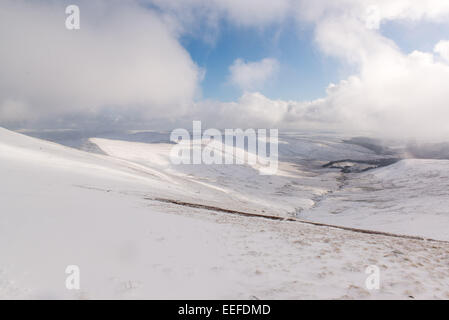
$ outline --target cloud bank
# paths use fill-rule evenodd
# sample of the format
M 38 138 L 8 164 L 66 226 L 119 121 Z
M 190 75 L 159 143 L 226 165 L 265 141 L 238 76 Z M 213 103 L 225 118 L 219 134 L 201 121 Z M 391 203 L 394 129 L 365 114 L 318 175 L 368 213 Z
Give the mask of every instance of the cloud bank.
M 308 129 L 364 130 L 386 136 L 449 139 L 449 43 L 449 39 L 441 39 L 431 52 L 403 52 L 393 41 L 382 34 L 382 25 L 389 21 L 408 23 L 432 22 L 448 27 L 449 2 L 445 0 L 282 0 L 278 1 L 256 0 L 239 1 L 219 0 L 142 0 L 123 3 L 118 1 L 82 1 L 82 32 L 69 32 L 64 27 L 64 5 L 55 1 L 4 0 L 0 5 L 0 70 L 0 122 L 44 117 L 54 119 L 67 112 L 93 118 L 108 107 L 107 119 L 124 118 L 131 124 L 140 120 L 149 125 L 154 122 L 170 127 L 193 119 L 206 120 L 210 126 L 227 127 L 245 126 Z M 201 100 L 199 93 L 202 72 L 180 44 L 179 37 L 184 34 L 196 34 L 211 42 L 219 36 L 220 22 L 224 20 L 241 28 L 264 28 L 290 20 L 312 25 L 315 33 L 315 45 L 323 54 L 335 57 L 355 70 L 350 77 L 328 87 L 326 97 L 313 101 L 295 101 L 273 100 L 261 94 L 263 85 L 275 75 L 279 62 L 269 59 L 253 62 L 235 61 L 230 68 L 230 82 L 240 87 L 244 93 L 238 101 L 228 103 Z M 106 119 L 103 112 L 98 119 Z
M 368 130 L 380 135 L 400 137 L 449 138 L 449 127 L 447 123 L 449 116 L 449 66 L 445 57 L 446 40 L 436 44 L 435 53 L 414 51 L 410 53 L 403 53 L 393 41 L 382 35 L 378 28 L 387 20 L 400 20 L 406 23 L 426 20 L 436 23 L 446 22 L 449 16 L 449 2 L 441 0 L 417 1 L 412 0 L 404 1 L 347 1 L 343 7 L 337 7 L 333 1 L 301 2 L 301 17 L 315 23 L 315 41 L 324 53 L 338 58 L 355 66 L 358 72 L 349 78 L 329 87 L 327 96 L 323 100 L 313 102 L 311 107 L 314 113 L 323 113 L 323 120 L 330 115 L 334 120 L 334 125 L 343 129 Z
M 81 11 L 81 30 L 71 32 L 65 28 L 65 3 L 57 1 L 41 1 L 5 0 L 0 2 L 0 117 L 3 122 L 42 118 L 46 116 L 55 118 L 60 115 L 77 113 L 94 114 L 105 107 L 138 111 L 152 116 L 165 115 L 179 115 L 195 97 L 201 73 L 171 30 L 171 26 L 152 10 L 144 10 L 134 2 L 104 1 L 78 1 Z
M 441 0 L 427 1 L 358 1 L 321 1 L 296 1 L 296 19 L 315 24 L 315 43 L 323 53 L 337 58 L 358 70 L 352 76 L 328 87 L 326 96 L 315 101 L 293 101 L 271 100 L 258 93 L 246 93 L 237 103 L 221 104 L 220 110 L 230 110 L 230 114 L 236 114 L 254 124 L 255 120 L 262 125 L 285 128 L 308 129 L 312 128 L 360 131 L 367 131 L 377 135 L 386 137 L 444 139 L 449 139 L 449 78 L 448 41 L 444 39 L 435 45 L 434 52 L 417 52 L 403 53 L 394 42 L 382 35 L 379 29 L 385 21 L 400 20 L 406 23 L 426 20 L 436 23 L 447 23 L 449 16 L 449 2 Z M 241 116 L 245 111 L 256 116 Z M 222 119 L 230 119 L 222 115 Z

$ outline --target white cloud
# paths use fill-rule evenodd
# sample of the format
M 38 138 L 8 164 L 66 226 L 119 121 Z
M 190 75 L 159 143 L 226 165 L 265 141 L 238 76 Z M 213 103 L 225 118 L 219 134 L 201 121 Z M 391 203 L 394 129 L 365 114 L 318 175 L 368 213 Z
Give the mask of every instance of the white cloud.
M 316 22 L 333 17 L 340 18 L 345 17 L 350 19 L 355 18 L 364 23 L 371 22 L 367 24 L 375 27 L 385 21 L 392 20 L 402 20 L 417 21 L 424 20 L 438 22 L 444 22 L 449 13 L 449 2 L 442 0 L 345 0 L 336 1 L 332 0 L 322 0 L 316 1 L 300 0 L 295 2 L 298 16 L 302 19 L 309 21 Z
M 220 35 L 220 29 L 223 21 L 237 27 L 248 28 L 263 29 L 267 27 L 283 23 L 291 14 L 292 3 L 297 0 L 188 0 L 140 0 L 141 3 L 145 3 L 156 8 L 161 11 L 165 19 L 174 23 L 176 32 L 199 38 L 211 45 L 215 44 Z
M 244 1 L 238 0 L 213 0 L 219 8 L 221 8 L 227 15 L 230 20 L 237 24 L 249 26 L 259 26 L 268 24 L 283 20 L 288 13 L 288 10 L 290 6 L 290 0 L 284 0 L 273 1 L 267 0 L 248 0 Z
M 392 40 L 385 37 L 380 31 L 383 23 L 389 21 L 447 23 L 449 19 L 449 1 L 443 0 L 295 0 L 244 0 L 139 0 L 140 4 L 152 4 L 159 9 L 155 10 L 127 2 L 109 1 L 106 11 L 105 1 L 83 2 L 81 33 L 68 33 L 61 18 L 61 6 L 52 2 L 6 1 L 0 4 L 0 109 L 0 117 L 7 119 L 51 115 L 69 110 L 81 113 L 112 105 L 112 119 L 119 118 L 130 106 L 145 112 L 153 119 L 171 119 L 175 122 L 187 118 L 205 119 L 212 125 L 229 127 L 234 126 L 371 130 L 380 134 L 400 136 L 449 137 L 449 126 L 445 123 L 449 116 L 449 89 L 448 41 L 440 41 L 431 52 L 403 53 Z M 281 24 L 290 18 L 312 24 L 315 29 L 315 43 L 322 52 L 352 65 L 353 75 L 329 87 L 325 97 L 310 102 L 272 100 L 256 92 L 246 92 L 237 102 L 198 101 L 193 103 L 201 73 L 179 42 L 179 35 L 187 33 L 204 33 L 207 40 L 219 35 L 220 21 L 226 18 L 229 23 L 242 27 L 264 28 L 273 24 Z M 247 91 L 257 91 L 275 76 L 280 63 L 272 58 L 254 62 L 235 61 L 230 68 L 230 82 Z M 128 121 L 134 121 L 139 116 L 130 116 Z
M 145 0 L 149 3 L 158 7 L 166 13 L 174 15 L 178 21 L 190 24 L 206 19 L 207 24 L 211 25 L 215 24 L 221 19 L 226 19 L 232 23 L 237 25 L 251 27 L 261 27 L 284 20 L 288 15 L 294 1 L 288 0 L 278 0 L 276 1 L 268 0 L 185 0 L 181 1 L 177 0 Z
M 313 129 L 320 128 L 326 120 L 329 125 L 325 129 L 329 129 L 334 120 L 332 116 L 324 117 L 325 113 L 318 109 L 322 100 L 318 100 L 310 102 L 305 102 L 278 100 L 272 100 L 258 92 L 245 92 L 236 102 L 225 102 L 205 100 L 196 102 L 192 105 L 191 112 L 186 115 L 183 120 L 177 122 L 177 127 L 187 127 L 191 126 L 191 119 L 198 119 L 203 121 L 204 127 L 225 128 L 283 128 L 306 129 Z
M 281 23 L 289 17 L 314 24 L 316 44 L 322 52 L 352 65 L 351 69 L 356 71 L 352 76 L 334 85 L 330 85 L 324 98 L 308 102 L 271 100 L 258 93 L 245 93 L 238 101 L 230 103 L 210 102 L 197 103 L 195 112 L 213 122 L 239 125 L 288 127 L 297 128 L 331 128 L 347 130 L 369 130 L 377 134 L 401 136 L 449 137 L 449 126 L 445 123 L 449 116 L 449 92 L 445 84 L 449 83 L 447 65 L 433 53 L 416 51 L 410 54 L 404 54 L 391 39 L 386 38 L 380 31 L 382 24 L 391 21 L 447 23 L 449 16 L 449 2 L 445 0 L 356 0 L 282 1 L 278 8 L 269 8 L 270 4 L 251 6 L 245 1 L 223 3 L 215 1 L 190 0 L 197 6 L 205 6 L 215 13 L 215 19 L 225 18 L 237 25 L 263 27 L 273 23 Z M 245 90 L 258 90 L 271 76 L 255 63 L 245 63 L 238 59 L 231 68 L 230 81 Z M 446 59 L 446 42 L 440 42 L 434 50 L 441 58 Z M 208 105 L 215 113 L 208 112 Z
M 442 58 L 449 62 L 449 41 L 445 40 L 442 40 L 435 45 L 434 52 L 438 53 L 441 57 Z
M 439 61 L 433 53 L 420 52 L 416 51 L 410 54 L 404 54 L 393 41 L 382 35 L 378 30 L 382 22 L 389 20 L 446 22 L 449 17 L 449 1 L 433 0 L 426 1 L 414 0 L 372 1 L 358 0 L 324 1 L 300 1 L 298 9 L 299 17 L 315 24 L 315 40 L 321 50 L 328 55 L 336 57 L 355 66 L 357 71 L 354 75 L 336 85 L 330 86 L 326 98 L 313 102 L 299 114 L 303 117 L 295 119 L 300 123 L 310 113 L 323 118 L 325 128 L 332 121 L 334 126 L 343 129 L 368 130 L 381 135 L 407 137 L 449 138 L 449 127 L 446 122 L 449 117 L 449 91 L 445 84 L 449 83 L 449 66 Z M 446 42 L 440 42 L 434 49 L 444 59 L 446 50 Z
M 272 80 L 274 76 L 275 76 L 279 69 L 279 62 L 275 59 L 270 58 L 266 58 L 259 61 L 253 62 L 246 62 L 241 59 L 236 59 L 233 64 L 229 68 L 230 74 L 229 78 L 229 82 L 239 87 L 243 90 L 257 90 L 261 88 L 268 80 Z
M 435 56 L 431 53 L 416 51 L 408 55 L 399 55 L 395 52 L 389 57 L 381 54 L 381 59 L 372 58 L 363 64 L 360 73 L 329 87 L 325 98 L 307 102 L 272 100 L 259 93 L 245 93 L 238 102 L 213 105 L 220 126 L 266 127 L 305 129 L 333 129 L 343 131 L 370 132 L 382 137 L 445 139 L 449 138 L 449 126 L 447 122 L 449 118 L 449 94 L 447 87 L 449 80 L 449 65 L 437 61 Z M 209 117 L 209 122 L 214 121 Z
M 259 93 L 244 93 L 240 99 L 236 102 L 226 103 L 222 103 L 214 107 L 220 114 L 217 125 L 219 127 L 232 127 L 259 128 L 276 127 L 282 122 L 283 118 L 288 110 L 288 102 L 279 100 L 280 101 L 271 100 Z
M 440 138 L 449 137 L 449 127 L 446 122 L 449 117 L 449 110 L 448 106 L 449 94 L 445 83 L 449 83 L 449 66 L 435 61 L 431 53 L 416 52 L 406 56 L 393 56 L 388 59 L 370 60 L 363 65 L 360 74 L 340 83 L 329 90 L 328 96 L 316 105 L 322 114 L 332 115 L 342 129 L 350 129 L 367 130 L 382 135 L 408 138 L 413 137 Z
M 190 104 L 196 94 L 200 73 L 187 52 L 179 43 L 170 26 L 151 10 L 145 9 L 130 2 L 78 1 L 81 9 L 81 30 L 71 32 L 65 28 L 65 7 L 63 3 L 51 1 L 16 1 L 2 0 L 0 4 L 0 113 L 3 121 L 9 121 L 40 117 L 54 117 L 68 113 L 91 113 L 106 107 L 133 109 L 152 117 L 182 114 L 184 106 Z

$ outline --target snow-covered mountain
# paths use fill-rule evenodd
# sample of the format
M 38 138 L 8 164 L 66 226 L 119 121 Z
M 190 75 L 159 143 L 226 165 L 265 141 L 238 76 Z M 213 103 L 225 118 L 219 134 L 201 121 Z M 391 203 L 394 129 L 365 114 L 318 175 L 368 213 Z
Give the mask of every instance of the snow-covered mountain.
M 344 173 L 341 169 L 321 167 L 330 161 L 388 159 L 393 157 L 330 135 L 287 134 L 281 137 L 279 173 L 272 176 L 261 176 L 256 168 L 249 166 L 191 165 L 175 166 L 168 160 L 169 144 L 92 138 L 90 144 L 97 153 L 90 153 L 0 129 L 0 252 L 0 298 L 326 298 L 449 298 L 448 271 L 449 247 L 447 243 L 357 232 L 307 224 L 290 220 L 300 219 L 449 240 L 445 228 L 448 224 L 446 160 L 403 160 L 389 166 L 363 172 Z M 65 286 L 65 267 L 76 264 L 81 269 L 81 291 L 68 291 Z M 381 269 L 381 290 L 370 291 L 365 288 L 365 267 L 375 264 Z M 295 219 L 282 221 L 233 214 L 232 210 L 242 212 Z M 207 207 L 186 206 L 181 204 L 200 204 Z

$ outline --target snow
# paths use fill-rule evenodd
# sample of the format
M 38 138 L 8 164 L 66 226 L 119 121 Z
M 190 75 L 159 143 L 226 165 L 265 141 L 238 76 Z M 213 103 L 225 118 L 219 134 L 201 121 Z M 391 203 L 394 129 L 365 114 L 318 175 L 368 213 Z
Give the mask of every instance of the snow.
M 438 160 L 406 159 L 389 166 L 354 175 L 349 175 L 342 189 L 332 193 L 311 210 L 304 212 L 302 216 L 311 220 L 353 227 L 397 233 L 402 234 L 416 235 L 434 239 L 449 240 L 449 160 Z
M 288 138 L 279 148 L 283 150 L 280 175 L 262 176 L 250 166 L 173 166 L 167 159 L 168 145 L 135 143 L 105 139 L 91 140 L 108 155 L 88 153 L 0 129 L 0 253 L 0 298 L 9 299 L 96 299 L 164 298 L 199 299 L 232 298 L 242 299 L 373 298 L 449 298 L 448 244 L 359 233 L 292 222 L 243 217 L 209 210 L 189 208 L 152 200 L 158 197 L 206 204 L 244 211 L 286 216 L 294 209 L 313 210 L 316 199 L 338 189 L 340 173 L 336 170 L 320 169 L 304 163 L 317 141 L 301 142 L 301 137 Z M 444 181 L 447 162 L 410 160 L 362 174 L 356 187 L 349 181 L 351 188 L 361 188 L 375 180 L 378 186 L 393 186 L 400 194 L 397 206 L 409 203 L 400 216 L 413 215 L 409 208 L 423 208 L 428 200 L 432 203 L 430 221 L 440 212 L 444 223 L 446 181 L 439 186 L 433 181 Z M 363 148 L 345 145 L 346 150 L 336 141 L 326 138 L 314 153 L 314 159 L 326 161 L 326 152 L 336 150 L 353 158 L 363 158 Z M 365 289 L 365 268 L 373 263 L 381 268 L 381 289 L 372 291 Z M 69 265 L 79 265 L 81 272 L 81 290 L 70 291 L 65 288 L 65 268 Z M 411 195 L 425 196 L 415 201 L 407 202 Z M 348 223 L 358 220 L 354 212 Z M 378 197 L 385 197 L 392 190 L 387 190 Z M 360 220 L 376 215 L 361 215 Z M 366 157 L 374 157 L 366 149 Z M 444 232 L 436 229 L 435 236 Z
M 217 205 L 216 199 L 222 199 L 224 193 L 227 198 L 217 204 L 226 203 L 232 209 L 255 212 L 269 212 L 274 215 L 287 216 L 297 216 L 302 219 L 350 227 L 419 236 L 449 241 L 449 215 L 448 178 L 449 160 L 428 160 L 406 159 L 389 166 L 360 173 L 343 174 L 338 170 L 317 169 L 313 164 L 318 160 L 309 160 L 311 154 L 320 159 L 336 159 L 336 153 L 342 159 L 372 160 L 378 158 L 366 149 L 356 146 L 339 143 L 326 137 L 299 139 L 295 136 L 284 136 L 280 155 L 279 172 L 272 176 L 262 176 L 250 166 L 208 165 L 171 165 L 169 158 L 171 144 L 151 144 L 105 139 L 93 139 L 89 140 L 106 153 L 117 158 L 128 160 L 162 172 L 173 179 L 185 179 L 186 183 L 201 184 L 211 190 L 222 191 L 217 193 L 211 193 L 211 197 L 202 196 L 201 202 L 208 202 Z M 366 169 L 363 164 L 356 164 L 362 169 Z M 187 201 L 184 196 L 179 196 Z
M 307 169 L 302 170 L 300 164 L 283 161 L 279 163 L 277 174 L 268 176 L 260 174 L 260 170 L 253 165 L 197 165 L 185 164 L 173 165 L 170 160 L 170 151 L 173 145 L 160 143 L 153 144 L 106 139 L 93 138 L 89 140 L 99 147 L 105 153 L 116 158 L 140 164 L 151 170 L 156 170 L 160 172 L 181 184 L 188 185 L 190 190 L 200 186 L 205 187 L 200 191 L 201 197 L 201 202 L 218 206 L 224 202 L 232 209 L 256 212 L 270 211 L 275 215 L 287 215 L 300 207 L 308 208 L 314 204 L 311 198 L 326 192 L 332 187 L 336 186 L 335 178 L 336 174 L 327 172 L 318 174 L 323 178 L 319 180 L 315 179 L 316 173 L 311 172 Z M 183 193 L 178 196 L 185 201 L 192 200 Z M 199 199 L 197 194 L 193 199 Z

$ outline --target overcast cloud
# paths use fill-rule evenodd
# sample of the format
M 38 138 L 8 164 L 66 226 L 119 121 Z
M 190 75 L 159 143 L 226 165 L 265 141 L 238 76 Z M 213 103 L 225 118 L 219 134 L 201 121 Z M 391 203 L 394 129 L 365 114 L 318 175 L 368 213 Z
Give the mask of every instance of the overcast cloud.
M 172 32 L 170 25 L 155 13 L 128 2 L 116 1 L 97 1 L 78 1 L 82 10 L 81 31 L 70 31 L 65 28 L 65 3 L 58 1 L 42 1 L 2 0 L 0 4 L 0 37 L 2 44 L 0 48 L 0 116 L 3 121 L 9 121 L 50 116 L 54 117 L 68 113 L 79 113 L 94 114 L 102 108 L 110 107 L 134 110 L 153 116 L 174 116 L 182 114 L 198 92 L 198 85 L 201 72 Z

